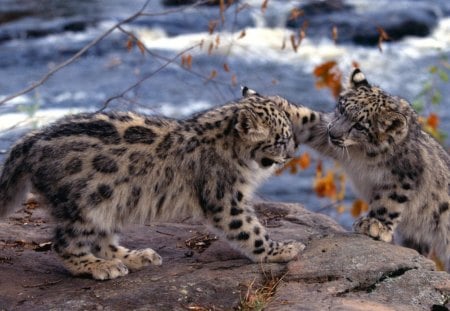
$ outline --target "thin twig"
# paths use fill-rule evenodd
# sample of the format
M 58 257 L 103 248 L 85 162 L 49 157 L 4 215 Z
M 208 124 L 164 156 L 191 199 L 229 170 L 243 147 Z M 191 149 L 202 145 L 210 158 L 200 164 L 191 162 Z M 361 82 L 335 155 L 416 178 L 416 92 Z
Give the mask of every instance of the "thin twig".
M 162 12 L 154 13 L 150 13 L 144 12 L 151 0 L 147 0 L 143 6 L 136 12 L 130 16 L 112 26 L 106 31 L 97 37 L 85 46 L 70 58 L 56 66 L 47 73 L 39 80 L 34 82 L 29 86 L 19 91 L 0 100 L 0 105 L 4 104 L 9 101 L 22 95 L 26 94 L 35 89 L 43 84 L 52 76 L 58 71 L 74 62 L 78 59 L 90 49 L 122 25 L 128 23 L 141 16 L 151 16 L 166 15 L 171 13 L 178 12 L 185 10 L 188 8 L 192 8 L 208 2 L 208 0 L 199 1 L 189 6 L 185 6 L 180 8 L 174 9 L 166 10 Z
M 129 22 L 140 16 L 147 6 L 151 0 L 147 0 L 143 7 L 138 11 L 129 17 L 119 22 L 85 46 L 70 58 L 56 66 L 46 74 L 38 81 L 33 83 L 28 87 L 18 92 L 7 97 L 0 101 L 0 105 L 4 104 L 12 99 L 25 94 L 36 88 L 44 83 L 56 72 L 72 63 L 85 53 L 88 50 L 106 37 L 121 25 Z
M 180 52 L 172 58 L 168 60 L 165 64 L 161 65 L 159 68 L 145 76 L 141 79 L 132 85 L 130 86 L 119 94 L 108 99 L 107 99 L 103 105 L 97 112 L 100 112 L 107 108 L 110 102 L 114 100 L 119 98 L 123 98 L 126 93 L 127 93 L 141 84 L 141 83 L 150 78 L 161 71 L 176 60 L 178 58 L 185 53 L 199 46 L 201 44 L 197 44 L 197 45 L 192 46 Z

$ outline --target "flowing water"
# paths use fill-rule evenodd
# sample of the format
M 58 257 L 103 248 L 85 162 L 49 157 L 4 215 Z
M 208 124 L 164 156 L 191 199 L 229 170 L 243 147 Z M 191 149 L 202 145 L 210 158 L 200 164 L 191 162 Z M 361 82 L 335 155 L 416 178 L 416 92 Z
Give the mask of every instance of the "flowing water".
M 314 67 L 327 61 L 334 60 L 345 74 L 350 73 L 352 62 L 357 62 L 372 82 L 381 86 L 390 92 L 413 101 L 430 78 L 428 67 L 439 63 L 450 55 L 450 4 L 446 1 L 398 1 L 395 8 L 401 12 L 422 12 L 425 8 L 436 15 L 436 23 L 430 34 L 424 37 L 406 37 L 401 40 L 382 44 L 382 52 L 375 46 L 361 46 L 348 41 L 334 43 L 326 27 L 319 22 L 306 29 L 306 36 L 295 53 L 290 45 L 290 36 L 298 30 L 285 27 L 290 11 L 306 1 L 271 1 L 263 14 L 260 0 L 241 1 L 224 12 L 223 24 L 218 7 L 200 6 L 181 11 L 175 7 L 165 8 L 157 0 L 152 0 L 145 10 L 147 14 L 122 27 L 133 32 L 156 57 L 143 53 L 136 46 L 129 52 L 126 46 L 128 38 L 123 32 L 115 31 L 90 49 L 86 54 L 53 75 L 41 86 L 0 106 L 0 147 L 2 159 L 13 142 L 27 131 L 46 124 L 66 114 L 82 111 L 95 111 L 101 108 L 107 99 L 120 94 L 142 78 L 149 77 L 123 97 L 108 103 L 108 109 L 134 110 L 176 117 L 182 117 L 203 109 L 222 104 L 240 96 L 240 85 L 246 85 L 264 94 L 277 94 L 319 110 L 331 110 L 335 102 L 328 89 L 315 89 Z M 112 0 L 108 1 L 0 0 L 0 99 L 30 85 L 116 23 L 137 11 L 146 1 Z M 309 209 L 330 214 L 347 227 L 353 222 L 349 213 L 338 214 L 327 199 L 318 199 L 312 189 L 315 168 L 311 168 L 294 175 L 286 173 L 272 178 L 259 189 L 259 196 L 272 200 L 304 203 Z M 442 131 L 450 133 L 449 84 L 434 78 L 434 84 L 442 94 L 441 105 L 431 107 L 440 117 Z M 391 8 L 392 1 L 351 0 L 344 3 L 353 6 L 353 12 L 364 14 Z M 202 48 L 196 47 L 188 52 L 192 57 L 192 69 L 183 68 L 178 54 L 203 41 Z M 319 16 L 344 21 L 353 18 L 348 11 Z M 211 36 L 208 32 L 208 24 L 213 20 L 217 21 L 216 30 Z M 354 198 L 349 189 L 345 203 L 350 204 Z M 214 79 L 208 79 L 212 71 L 216 72 Z

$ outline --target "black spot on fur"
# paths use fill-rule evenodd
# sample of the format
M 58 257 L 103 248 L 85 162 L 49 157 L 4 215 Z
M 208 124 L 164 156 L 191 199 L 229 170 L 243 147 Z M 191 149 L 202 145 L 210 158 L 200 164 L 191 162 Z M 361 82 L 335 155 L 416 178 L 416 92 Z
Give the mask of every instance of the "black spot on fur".
M 162 159 L 166 157 L 171 146 L 172 146 L 173 140 L 171 133 L 168 133 L 158 145 L 156 149 L 156 153 L 159 158 Z
M 243 197 L 243 196 L 242 192 L 238 191 L 237 194 L 237 199 L 240 203 L 242 201 Z
M 308 116 L 303 116 L 302 119 L 302 124 L 306 124 L 307 123 L 309 119 L 308 120 Z
M 67 174 L 72 175 L 81 172 L 82 168 L 82 160 L 78 158 L 73 158 L 69 160 L 64 169 Z
M 102 198 L 107 199 L 111 198 L 113 191 L 111 187 L 105 184 L 101 184 L 97 186 L 98 192 Z
M 109 245 L 110 250 L 113 252 L 117 252 L 118 250 L 118 248 L 116 246 L 111 244 L 112 245 Z
M 391 194 L 390 194 L 389 198 L 394 201 L 397 201 L 399 203 L 404 203 L 408 201 L 408 197 L 404 195 L 398 194 L 395 192 Z
M 253 232 L 257 235 L 261 234 L 260 233 L 260 227 L 256 226 L 255 226 L 253 230 Z
M 105 173 L 114 173 L 118 171 L 118 166 L 116 162 L 111 158 L 103 155 L 99 155 L 95 156 L 92 162 L 93 166 L 98 172 Z
M 249 233 L 242 231 L 244 232 L 240 232 L 237 237 L 238 240 L 248 240 L 250 237 Z
M 86 122 L 77 122 L 61 124 L 58 124 L 51 127 L 43 134 L 43 139 L 47 140 L 51 140 L 55 138 L 71 136 L 80 136 L 84 135 L 96 138 L 106 144 L 116 144 L 120 143 L 121 139 L 119 134 L 115 126 L 107 121 L 101 120 Z
M 89 203 L 92 205 L 97 205 L 102 202 L 103 199 L 102 198 L 98 192 L 94 192 L 89 195 Z
M 127 200 L 127 202 L 126 204 L 128 208 L 134 208 L 137 206 L 141 196 L 141 192 L 142 192 L 141 188 L 137 186 L 133 186 L 132 190 Z
M 265 252 L 265 248 L 258 248 L 260 249 L 256 249 L 252 252 L 257 255 Z
M 396 212 L 391 212 L 393 213 L 389 213 L 388 215 L 390 219 L 395 219 L 399 217 L 400 215 L 400 213 Z
M 386 207 L 379 207 L 376 211 L 377 215 L 381 216 L 386 214 L 387 212 L 387 211 Z
M 164 204 L 166 197 L 165 193 L 164 195 L 162 195 L 158 201 L 156 206 L 157 210 L 157 215 L 160 215 L 161 213 L 162 207 Z
M 264 242 L 262 241 L 264 240 L 255 240 L 254 245 L 255 248 L 258 248 L 262 246 Z
M 194 151 L 200 144 L 199 140 L 196 138 L 191 138 L 187 143 L 185 148 L 184 151 L 186 153 L 190 153 Z
M 411 189 L 411 185 L 408 183 L 404 183 L 403 185 L 402 183 L 402 188 L 405 190 L 410 190 Z
M 108 112 L 110 113 L 105 113 L 109 118 L 109 119 L 113 120 L 117 120 L 121 122 L 128 122 L 133 120 L 134 119 L 130 116 L 126 114 L 118 113 L 114 113 Z
M 143 152 L 142 152 L 137 151 L 130 154 L 129 159 L 130 162 L 128 168 L 129 174 L 133 176 L 138 176 L 147 174 L 149 170 L 151 170 L 154 166 L 154 161 L 152 156 Z
M 120 156 L 122 156 L 128 149 L 124 147 L 121 147 L 117 148 L 111 148 L 109 151 L 111 155 Z
M 234 207 L 232 207 L 230 211 L 230 215 L 235 216 L 240 214 L 244 212 L 244 210 L 240 208 Z
M 223 207 L 219 205 L 215 205 L 212 204 L 208 205 L 207 206 L 207 211 L 211 212 L 211 213 L 215 214 L 223 212 Z
M 439 207 L 439 213 L 441 214 L 445 212 L 449 209 L 449 204 L 448 202 L 444 202 L 440 204 Z
M 232 220 L 229 224 L 229 229 L 239 229 L 243 224 L 242 220 L 238 219 L 234 219 L 236 220 Z
M 126 129 L 124 135 L 124 139 L 127 143 L 134 144 L 138 143 L 145 144 L 153 144 L 154 140 L 155 140 L 156 134 L 149 128 L 144 127 L 140 126 L 133 126 Z

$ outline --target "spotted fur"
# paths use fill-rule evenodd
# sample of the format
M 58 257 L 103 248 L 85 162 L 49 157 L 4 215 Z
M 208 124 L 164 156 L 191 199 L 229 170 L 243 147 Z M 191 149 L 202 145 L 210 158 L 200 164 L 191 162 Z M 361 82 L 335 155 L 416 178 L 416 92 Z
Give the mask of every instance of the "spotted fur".
M 363 74 L 358 68 L 351 74 L 350 85 L 340 96 L 334 113 L 319 115 L 320 122 L 314 125 L 310 132 L 311 136 L 303 141 L 322 153 L 339 161 L 352 181 L 357 193 L 370 204 L 370 212 L 355 222 L 353 230 L 387 242 L 393 241 L 395 231 L 395 242 L 415 248 L 424 253 L 434 252 L 445 264 L 446 268 L 450 273 L 450 197 L 450 156 L 435 139 L 422 130 L 417 114 L 406 100 L 390 95 L 378 87 L 370 85 Z M 293 119 L 294 128 L 304 129 L 303 123 Z
M 59 254 L 68 270 L 75 275 L 87 274 L 96 279 L 112 279 L 151 263 L 157 265 L 163 263 L 161 258 L 153 249 L 131 250 L 119 245 L 117 234 L 128 223 L 163 220 L 188 216 L 200 216 L 252 261 L 283 262 L 293 259 L 304 246 L 301 242 L 289 241 L 279 242 L 272 240 L 256 216 L 251 202 L 255 187 L 291 156 L 294 150 L 294 142 L 291 121 L 277 103 L 281 99 L 256 96 L 248 96 L 239 101 L 201 113 L 184 120 L 146 116 L 133 113 L 113 113 L 81 114 L 68 117 L 47 128 L 29 135 L 14 146 L 6 160 L 0 180 L 0 216 L 4 216 L 20 203 L 29 186 L 48 206 L 57 223 L 53 243 L 55 251 Z

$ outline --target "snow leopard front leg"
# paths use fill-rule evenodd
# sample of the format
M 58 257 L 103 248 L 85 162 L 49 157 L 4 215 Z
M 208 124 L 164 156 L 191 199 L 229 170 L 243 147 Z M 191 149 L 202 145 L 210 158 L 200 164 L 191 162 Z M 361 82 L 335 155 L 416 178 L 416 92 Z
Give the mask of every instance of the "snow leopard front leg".
M 388 190 L 388 187 L 381 187 L 374 191 L 371 197 L 369 207 L 370 210 L 368 214 L 356 220 L 353 226 L 354 231 L 360 233 L 367 235 L 375 239 L 387 242 L 392 242 L 395 229 L 400 222 L 402 213 L 404 206 L 409 200 L 406 191 L 398 191 Z
M 200 190 L 199 199 L 202 209 L 208 221 L 219 233 L 225 237 L 230 244 L 254 262 L 288 262 L 297 256 L 300 251 L 304 249 L 305 245 L 297 241 L 290 240 L 282 241 L 275 241 L 270 238 L 265 228 L 259 221 L 251 204 L 240 191 L 235 191 L 233 195 L 224 195 L 219 201 L 216 196 L 211 196 L 210 193 L 217 193 L 217 189 L 209 189 L 205 188 Z

